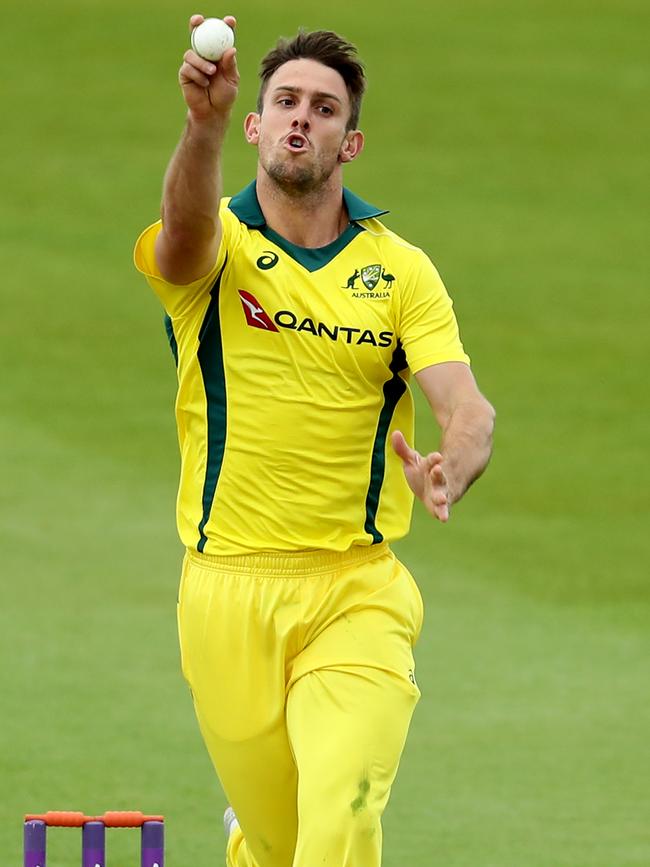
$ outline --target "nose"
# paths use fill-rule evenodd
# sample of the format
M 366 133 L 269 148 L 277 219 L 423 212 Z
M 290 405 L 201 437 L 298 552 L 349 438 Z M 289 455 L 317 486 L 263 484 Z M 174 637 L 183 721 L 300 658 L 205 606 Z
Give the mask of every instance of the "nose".
M 293 118 L 292 125 L 292 129 L 300 129 L 306 132 L 309 130 L 310 126 L 309 121 L 304 111 L 300 110 L 297 116 Z

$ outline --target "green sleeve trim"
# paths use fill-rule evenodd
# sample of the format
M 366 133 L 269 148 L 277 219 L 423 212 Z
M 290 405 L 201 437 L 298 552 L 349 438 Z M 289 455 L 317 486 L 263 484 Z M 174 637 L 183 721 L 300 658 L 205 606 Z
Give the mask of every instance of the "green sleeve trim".
M 174 331 L 171 317 L 168 315 L 164 315 L 164 323 L 166 332 L 170 347 L 176 366 L 178 368 L 178 351 L 177 342 Z

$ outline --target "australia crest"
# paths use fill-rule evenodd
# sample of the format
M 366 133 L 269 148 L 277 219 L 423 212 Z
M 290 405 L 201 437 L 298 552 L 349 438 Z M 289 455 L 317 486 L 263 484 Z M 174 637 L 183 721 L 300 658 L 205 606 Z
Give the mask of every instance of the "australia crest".
M 382 275 L 382 266 L 379 264 L 374 264 L 363 267 L 360 272 L 362 282 L 369 291 L 373 291 L 379 282 Z
M 375 301 L 389 298 L 392 285 L 396 279 L 394 275 L 387 272 L 381 264 L 372 264 L 360 268 L 355 268 L 354 272 L 347 278 L 347 283 L 343 288 L 353 290 L 351 297 Z M 363 285 L 358 288 L 356 284 L 359 279 Z M 384 281 L 382 286 L 378 288 L 379 282 Z

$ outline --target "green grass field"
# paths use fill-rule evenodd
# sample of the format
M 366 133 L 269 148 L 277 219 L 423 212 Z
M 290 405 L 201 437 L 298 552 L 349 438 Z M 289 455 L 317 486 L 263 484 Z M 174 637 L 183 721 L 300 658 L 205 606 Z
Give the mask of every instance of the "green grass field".
M 431 253 L 452 294 L 479 382 L 498 410 L 496 449 L 491 469 L 443 528 L 416 509 L 413 532 L 397 549 L 419 579 L 428 612 L 417 656 L 422 697 L 385 821 L 385 867 L 647 867 L 650 863 L 650 625 L 648 323 L 648 154 L 650 87 L 647 43 L 650 9 L 643 0 L 457 0 L 453 3 L 342 2 L 270 5 L 251 0 L 203 12 L 237 14 L 242 89 L 225 155 L 226 192 L 235 192 L 254 175 L 254 155 L 240 135 L 241 121 L 255 101 L 257 60 L 276 38 L 301 26 L 336 28 L 359 45 L 371 80 L 363 116 L 368 151 L 349 171 L 347 183 L 364 197 L 393 211 L 387 223 Z M 0 553 L 2 604 L 0 608 L 0 864 L 20 864 L 22 813 L 33 810 L 138 808 L 167 814 L 169 867 L 213 867 L 222 863 L 222 797 L 196 729 L 176 650 L 175 597 L 181 553 L 173 522 L 178 453 L 172 414 L 175 380 L 158 304 L 131 265 L 131 248 L 139 230 L 157 216 L 162 175 L 184 119 L 175 73 L 187 40 L 188 3 L 62 0 L 32 7 L 6 0 L 0 37 L 3 88 L 0 229 L 3 280 Z M 53 837 L 50 867 L 78 864 L 78 835 L 64 831 Z M 135 840 L 126 831 L 110 841 L 114 867 L 135 865 Z M 433 447 L 437 434 L 420 404 L 418 445 Z

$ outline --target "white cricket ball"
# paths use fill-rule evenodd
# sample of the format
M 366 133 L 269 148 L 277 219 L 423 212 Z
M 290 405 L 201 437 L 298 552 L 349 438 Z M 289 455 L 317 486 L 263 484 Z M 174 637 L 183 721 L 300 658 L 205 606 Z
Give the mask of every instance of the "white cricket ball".
M 234 46 L 234 33 L 231 27 L 221 19 L 215 18 L 208 18 L 192 30 L 191 37 L 191 45 L 193 50 L 204 59 L 211 61 L 219 61 L 226 50 Z

